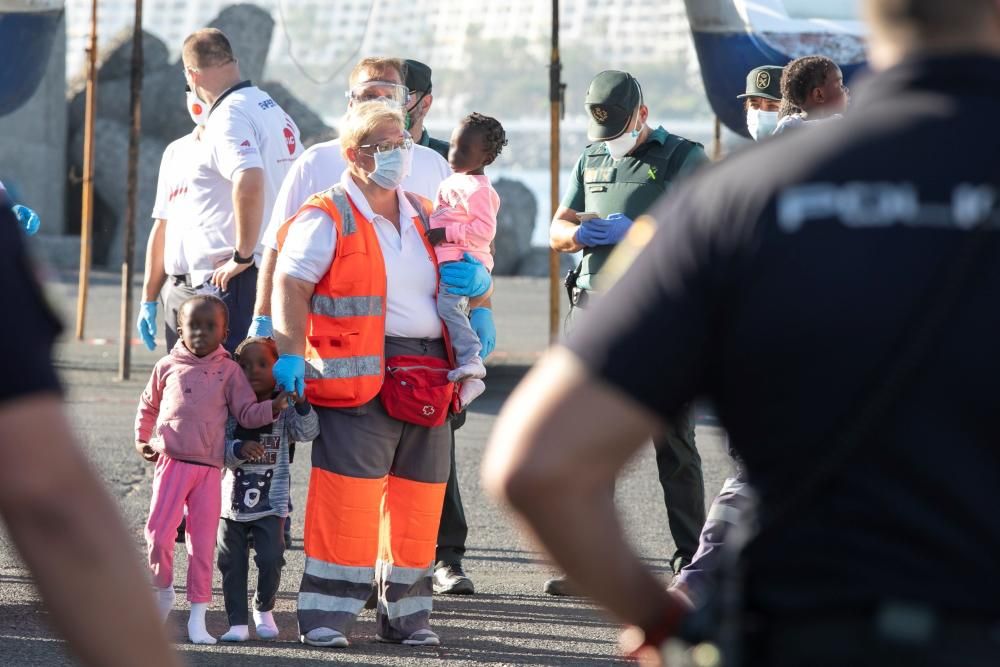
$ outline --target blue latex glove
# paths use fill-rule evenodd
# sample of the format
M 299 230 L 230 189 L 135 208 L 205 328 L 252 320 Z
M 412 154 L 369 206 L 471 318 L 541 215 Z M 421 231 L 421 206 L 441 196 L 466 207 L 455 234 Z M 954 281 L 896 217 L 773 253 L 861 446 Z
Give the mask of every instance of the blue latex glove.
M 305 391 L 304 379 L 305 375 L 305 364 L 304 357 L 298 355 L 282 354 L 275 363 L 273 369 L 273 375 L 280 390 L 293 392 L 300 396 L 304 395 Z
M 485 360 L 495 349 L 496 341 L 496 330 L 491 309 L 484 307 L 478 307 L 471 310 L 470 315 L 470 319 L 471 325 L 479 338 L 481 346 L 480 357 Z
M 489 272 L 481 262 L 468 253 L 464 253 L 464 260 L 460 262 L 450 262 L 440 268 L 440 276 L 442 283 L 448 287 L 448 293 L 458 295 L 470 297 L 478 297 L 487 292 L 491 284 L 491 278 Z
M 272 321 L 270 316 L 254 316 L 247 334 L 247 337 L 271 337 L 273 333 Z
M 153 351 L 156 347 L 155 336 L 156 328 L 157 302 L 141 302 L 137 325 L 139 335 L 148 350 Z
M 624 238 L 634 221 L 620 213 L 614 213 L 605 218 L 595 218 L 581 223 L 575 234 L 576 241 L 582 245 L 588 247 L 617 244 Z
M 23 205 L 14 205 L 12 209 L 25 232 L 29 235 L 34 235 L 38 230 L 40 226 L 40 219 L 36 212 L 32 209 Z

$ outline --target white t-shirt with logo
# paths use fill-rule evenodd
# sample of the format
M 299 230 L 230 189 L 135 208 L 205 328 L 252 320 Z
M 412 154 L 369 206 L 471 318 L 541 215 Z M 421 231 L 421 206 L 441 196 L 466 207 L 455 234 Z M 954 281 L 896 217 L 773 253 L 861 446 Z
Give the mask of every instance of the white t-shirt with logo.
M 185 232 L 191 224 L 191 217 L 185 207 L 188 202 L 188 189 L 190 170 L 197 157 L 194 152 L 198 149 L 198 127 L 192 132 L 170 143 L 166 148 L 162 156 L 158 177 L 156 195 L 152 212 L 152 218 L 166 220 L 164 251 L 164 270 L 169 275 L 180 275 L 187 274 L 189 270 L 183 247 Z
M 416 338 L 439 338 L 443 330 L 436 306 L 437 271 L 418 228 L 412 222 L 417 213 L 409 202 L 402 187 L 397 188 L 400 228 L 398 232 L 391 221 L 375 213 L 348 171 L 344 170 L 339 181 L 358 211 L 373 224 L 384 261 L 387 283 L 385 333 L 389 336 Z M 329 215 L 318 209 L 305 210 L 292 222 L 277 260 L 276 271 L 314 284 L 320 281 L 332 264 L 336 247 L 336 229 Z
M 254 168 L 262 168 L 265 176 L 264 211 L 261 223 L 262 235 L 277 193 L 286 174 L 302 151 L 299 131 L 294 122 L 268 94 L 253 86 L 240 84 L 222 97 L 211 110 L 196 154 L 198 158 L 192 166 L 188 198 L 193 223 L 185 236 L 184 247 L 192 282 L 195 286 L 205 281 L 215 268 L 231 258 L 236 239 L 234 210 L 232 200 L 232 181 L 239 172 Z M 260 235 L 254 252 L 258 265 L 262 249 Z
M 347 167 L 347 163 L 341 152 L 340 139 L 316 144 L 307 149 L 291 168 L 281 185 L 263 239 L 264 246 L 277 251 L 277 234 L 282 224 L 296 213 L 303 203 L 313 194 L 326 190 L 339 182 Z M 436 151 L 414 143 L 410 174 L 405 177 L 401 185 L 404 190 L 416 193 L 434 202 L 441 181 L 452 175 L 449 165 Z

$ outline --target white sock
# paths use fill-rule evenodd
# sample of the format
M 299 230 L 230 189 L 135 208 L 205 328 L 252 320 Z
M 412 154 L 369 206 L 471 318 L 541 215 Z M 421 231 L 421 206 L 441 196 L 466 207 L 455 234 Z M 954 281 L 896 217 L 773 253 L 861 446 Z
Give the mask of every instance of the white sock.
M 257 636 L 261 639 L 268 640 L 278 638 L 279 632 L 271 611 L 260 611 L 253 609 L 253 617 L 256 627 Z
M 460 403 L 463 409 L 468 406 L 471 402 L 485 391 L 486 387 L 485 383 L 481 379 L 469 378 L 462 382 L 459 391 L 459 397 Z
M 481 379 L 486 376 L 486 369 L 482 360 L 478 356 L 472 361 L 464 364 L 453 370 L 448 373 L 448 380 L 454 382 L 462 381 L 468 378 L 476 378 Z
M 208 633 L 206 626 L 206 612 L 210 603 L 191 603 L 191 610 L 187 626 L 188 630 L 188 635 L 191 642 L 197 644 L 207 644 L 211 645 L 216 644 L 217 640 Z
M 249 632 L 248 625 L 233 625 L 227 632 L 220 637 L 220 640 L 226 642 L 243 642 L 249 640 Z
M 160 589 L 155 589 L 157 607 L 160 613 L 161 619 L 165 621 L 172 609 L 175 601 L 176 595 L 172 585 L 171 587 Z

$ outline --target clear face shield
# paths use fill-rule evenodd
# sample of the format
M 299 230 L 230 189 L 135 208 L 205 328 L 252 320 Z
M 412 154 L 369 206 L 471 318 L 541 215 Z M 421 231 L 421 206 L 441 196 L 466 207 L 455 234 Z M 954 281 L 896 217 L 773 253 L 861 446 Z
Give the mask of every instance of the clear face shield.
M 409 92 L 406 86 L 386 81 L 368 81 L 354 85 L 346 94 L 350 102 L 381 101 L 392 107 L 402 109 L 406 104 Z

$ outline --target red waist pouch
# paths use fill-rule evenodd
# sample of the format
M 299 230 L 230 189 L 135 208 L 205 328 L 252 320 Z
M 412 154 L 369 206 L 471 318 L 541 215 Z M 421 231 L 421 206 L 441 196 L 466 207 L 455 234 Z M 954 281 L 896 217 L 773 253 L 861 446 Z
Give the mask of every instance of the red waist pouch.
M 447 360 L 434 357 L 415 355 L 397 355 L 387 359 L 385 376 L 380 395 L 381 402 L 390 416 L 401 421 L 427 427 L 442 426 L 446 421 L 453 401 L 457 400 L 455 384 L 446 378 L 451 366 Z

